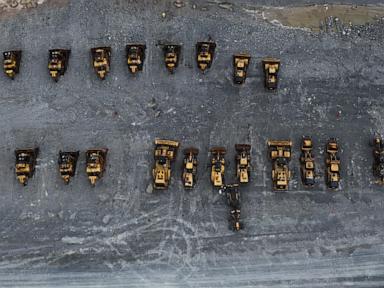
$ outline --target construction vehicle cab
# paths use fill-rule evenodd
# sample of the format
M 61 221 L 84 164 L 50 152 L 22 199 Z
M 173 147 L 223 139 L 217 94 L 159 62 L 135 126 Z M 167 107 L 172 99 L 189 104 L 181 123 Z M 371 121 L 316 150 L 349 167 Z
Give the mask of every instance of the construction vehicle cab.
M 210 151 L 212 155 L 211 162 L 211 181 L 214 187 L 219 188 L 223 186 L 224 184 L 225 162 L 225 160 L 224 156 L 226 153 L 226 149 L 222 147 L 214 147 L 210 149 Z
M 264 58 L 262 62 L 264 72 L 265 76 L 265 87 L 270 90 L 274 90 L 277 88 L 278 82 L 278 74 L 280 67 L 280 60 L 275 58 Z
M 179 45 L 169 44 L 170 45 L 165 45 L 163 49 L 164 51 L 164 55 L 165 63 L 166 67 L 171 74 L 173 74 L 178 65 L 180 56 L 181 48 L 181 46 Z
M 52 49 L 54 50 L 49 50 L 49 61 L 48 65 L 49 73 L 53 80 L 56 82 L 58 81 L 60 76 L 63 76 L 67 69 L 70 52 L 70 50 L 62 49 Z
M 328 141 L 326 149 L 327 153 L 326 163 L 327 169 L 326 173 L 327 175 L 327 184 L 328 188 L 332 189 L 336 189 L 339 187 L 340 177 L 340 158 L 338 153 L 339 149 L 337 141 L 335 138 L 332 138 Z
M 77 162 L 79 155 L 79 151 L 71 152 L 65 152 L 59 151 L 59 156 L 58 160 L 59 170 L 60 176 L 67 185 L 70 181 L 71 177 L 75 176 Z
M 219 191 L 220 194 L 225 194 L 227 201 L 227 205 L 229 206 L 230 210 L 230 215 L 229 219 L 231 227 L 233 230 L 238 231 L 242 229 L 242 225 L 240 221 L 241 208 L 240 205 L 240 198 L 239 185 L 237 184 L 233 184 L 229 185 L 223 185 Z
M 237 169 L 236 168 L 237 174 L 237 178 L 239 182 L 239 183 L 244 184 L 248 183 L 250 179 L 250 163 L 251 157 L 250 155 L 251 145 L 245 144 L 236 144 L 235 147 L 237 153 L 236 157 Z
M 155 160 L 154 167 L 152 171 L 153 179 L 153 185 L 154 189 L 162 190 L 168 188 L 170 182 L 171 176 L 171 171 L 172 167 L 171 166 L 172 162 L 176 159 L 177 151 L 179 147 L 179 142 L 171 140 L 155 139 L 155 145 L 154 158 Z
M 184 150 L 183 172 L 182 177 L 184 188 L 188 189 L 192 189 L 195 186 L 197 178 L 197 162 L 198 164 L 197 157 L 199 151 L 197 148 L 191 147 Z
M 302 181 L 305 186 L 313 186 L 315 183 L 315 163 L 314 158 L 312 153 L 313 147 L 312 139 L 310 137 L 304 136 L 302 140 L 301 149 L 300 164 L 301 162 L 301 175 Z
M 269 154 L 272 161 L 272 175 L 273 189 L 277 191 L 285 191 L 288 189 L 290 177 L 291 177 L 291 172 L 289 168 L 289 162 L 291 158 L 291 153 L 292 141 L 288 140 L 269 140 L 267 144 L 269 148 Z
M 378 178 L 378 183 L 380 184 L 384 184 L 384 144 L 382 139 L 380 135 L 375 135 L 373 139 L 373 159 L 374 157 L 373 166 L 373 172 L 374 176 Z
M 144 63 L 145 57 L 145 55 L 146 45 L 140 44 L 131 44 L 126 46 L 127 62 L 130 73 L 135 74 L 139 71 L 142 71 Z
M 110 70 L 111 51 L 111 47 L 99 47 L 95 48 L 92 48 L 91 50 L 93 67 L 98 77 L 102 80 L 103 80 L 107 77 L 106 76 Z
M 4 59 L 3 66 L 4 72 L 7 76 L 13 80 L 15 76 L 15 75 L 19 73 L 20 64 L 21 60 L 21 51 L 7 51 L 3 53 Z
M 247 76 L 247 71 L 251 57 L 247 54 L 237 54 L 233 56 L 233 61 L 234 73 L 233 78 L 234 76 L 234 83 L 239 84 L 240 84 L 244 83 Z
M 213 42 L 198 42 L 196 45 L 196 59 L 198 67 L 202 72 L 204 72 L 211 67 L 213 61 L 216 44 Z
M 104 148 L 102 149 L 91 149 L 86 151 L 86 172 L 89 180 L 92 186 L 94 186 L 98 180 L 102 178 L 103 175 L 105 170 L 106 160 L 108 149 Z
M 28 149 L 19 149 L 15 150 L 16 163 L 15 164 L 15 169 L 17 180 L 24 186 L 26 186 L 29 179 L 33 177 L 35 171 L 36 161 L 36 160 L 39 150 L 38 148 L 32 148 Z

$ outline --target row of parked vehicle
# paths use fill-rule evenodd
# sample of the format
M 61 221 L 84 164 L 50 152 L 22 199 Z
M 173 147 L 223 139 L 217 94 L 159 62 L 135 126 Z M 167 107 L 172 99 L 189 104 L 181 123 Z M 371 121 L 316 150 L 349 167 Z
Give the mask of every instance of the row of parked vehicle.
M 68 66 L 71 50 L 67 49 L 51 49 L 49 53 L 48 67 L 49 73 L 53 80 L 57 82 L 61 76 L 65 74 Z M 110 70 L 111 62 L 111 47 L 97 47 L 91 49 L 92 63 L 94 69 L 97 75 L 101 80 L 105 79 Z M 145 59 L 146 44 L 130 44 L 126 46 L 126 58 L 129 72 L 135 74 L 142 71 Z M 215 55 L 216 43 L 211 41 L 199 42 L 196 45 L 196 60 L 198 68 L 204 73 L 211 67 Z M 265 85 L 267 89 L 273 90 L 277 88 L 278 80 L 278 72 L 280 68 L 280 59 L 267 57 L 262 60 L 262 64 L 265 75 Z M 241 53 L 233 55 L 233 79 L 236 84 L 240 84 L 244 83 L 247 76 L 247 72 L 251 57 L 248 53 Z M 22 51 L 17 50 L 3 52 L 4 59 L 3 66 L 4 71 L 7 76 L 12 79 L 19 73 Z M 182 46 L 177 44 L 167 44 L 163 46 L 165 66 L 170 73 L 174 73 L 179 63 Z

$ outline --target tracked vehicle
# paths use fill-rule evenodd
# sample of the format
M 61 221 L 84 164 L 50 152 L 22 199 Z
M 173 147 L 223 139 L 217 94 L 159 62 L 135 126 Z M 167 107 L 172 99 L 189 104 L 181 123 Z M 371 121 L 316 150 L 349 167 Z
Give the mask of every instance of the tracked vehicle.
M 250 177 L 250 163 L 251 157 L 250 155 L 251 145 L 245 144 L 236 144 L 235 147 L 237 153 L 236 158 L 237 167 L 236 171 L 237 177 L 239 183 L 244 184 L 249 183 Z
M 181 50 L 181 45 L 169 44 L 163 47 L 164 55 L 164 59 L 166 67 L 171 74 L 173 74 L 179 63 L 180 54 Z
M 313 143 L 311 138 L 306 136 L 304 136 L 302 140 L 301 149 L 300 163 L 301 165 L 301 173 L 302 183 L 306 186 L 313 186 L 315 183 L 315 163 L 314 158 L 312 153 L 313 147 Z
M 91 149 L 86 151 L 86 172 L 91 185 L 95 186 L 96 182 L 102 178 L 105 170 L 106 160 L 108 149 L 104 148 L 102 149 Z
M 326 162 L 326 180 L 328 188 L 332 189 L 336 189 L 339 187 L 340 177 L 340 159 L 338 151 L 339 151 L 339 147 L 336 139 L 335 138 L 331 138 L 328 142 L 326 146 Z
M 199 152 L 198 148 L 191 147 L 184 150 L 183 172 L 182 177 L 184 188 L 188 189 L 192 189 L 195 186 L 197 178 L 197 163 L 198 165 L 197 156 Z
M 272 160 L 272 175 L 273 189 L 277 191 L 284 191 L 288 190 L 290 177 L 291 177 L 291 172 L 289 168 L 289 162 L 291 158 L 291 153 L 292 141 L 288 140 L 269 140 L 268 143 L 270 159 Z
M 20 51 L 7 51 L 3 53 L 4 58 L 3 65 L 4 72 L 7 76 L 13 80 L 15 77 L 19 72 L 22 52 Z
M 71 152 L 64 152 L 60 151 L 58 160 L 59 172 L 61 177 L 65 183 L 65 185 L 69 183 L 71 178 L 75 176 L 77 162 L 79 155 L 79 151 Z
M 222 147 L 214 147 L 210 149 L 210 151 L 212 155 L 211 162 L 211 181 L 214 187 L 219 188 L 224 185 L 225 161 L 224 155 L 226 154 L 226 149 Z
M 56 82 L 59 80 L 60 76 L 64 75 L 67 69 L 69 59 L 70 51 L 71 50 L 61 49 L 52 49 L 54 50 L 49 50 L 49 58 L 48 67 L 49 73 L 53 80 Z
M 265 87 L 270 90 L 274 90 L 277 88 L 278 84 L 278 74 L 280 67 L 280 60 L 275 58 L 264 58 L 262 62 L 263 67 L 265 76 Z
M 237 54 L 233 56 L 233 60 L 234 74 L 233 76 L 235 85 L 236 84 L 242 84 L 245 82 L 247 75 L 247 71 L 251 57 L 247 54 Z
M 140 44 L 130 44 L 126 46 L 127 62 L 130 73 L 135 74 L 140 71 L 142 71 L 144 63 L 145 57 L 145 55 L 146 45 Z
M 196 59 L 198 67 L 202 72 L 204 72 L 211 67 L 213 61 L 216 45 L 214 42 L 198 42 L 196 45 Z
M 230 185 L 226 185 L 224 186 L 219 190 L 220 194 L 225 194 L 227 199 L 227 205 L 229 206 L 230 210 L 230 215 L 229 219 L 231 227 L 233 230 L 238 231 L 242 229 L 242 225 L 240 221 L 240 212 L 241 214 L 240 205 L 240 198 L 239 185 L 237 184 L 234 184 Z
M 155 147 L 154 156 L 155 162 L 154 167 L 152 171 L 153 179 L 153 185 L 154 189 L 162 190 L 168 188 L 170 182 L 171 176 L 171 171 L 172 167 L 171 166 L 172 162 L 176 159 L 177 151 L 179 147 L 179 142 L 171 140 L 155 139 Z
M 93 67 L 97 75 L 101 80 L 105 79 L 110 70 L 111 52 L 111 47 L 99 47 L 95 48 L 92 48 L 91 51 Z
M 15 150 L 16 163 L 15 164 L 15 169 L 17 180 L 24 186 L 26 186 L 29 179 L 33 177 L 35 171 L 36 161 L 37 156 L 39 152 L 39 148 L 31 148 L 27 149 L 21 149 Z
M 384 184 L 384 144 L 382 139 L 380 135 L 375 135 L 373 139 L 373 159 L 374 157 L 373 166 L 373 172 L 374 176 L 378 178 L 378 183 L 380 184 Z

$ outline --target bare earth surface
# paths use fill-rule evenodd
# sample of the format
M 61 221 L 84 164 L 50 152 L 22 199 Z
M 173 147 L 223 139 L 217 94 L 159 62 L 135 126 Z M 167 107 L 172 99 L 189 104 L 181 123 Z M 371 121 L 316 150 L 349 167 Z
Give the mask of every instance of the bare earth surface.
M 4 8 L 0 15 L 0 50 L 23 49 L 21 72 L 13 82 L 1 74 L 0 82 L 0 287 L 335 287 L 384 287 L 384 188 L 375 184 L 371 171 L 372 158 L 369 140 L 374 132 L 384 133 L 384 25 L 380 18 L 370 14 L 370 24 L 343 28 L 320 29 L 316 32 L 292 27 L 282 19 L 263 19 L 265 5 L 276 7 L 325 4 L 321 1 L 292 0 L 288 1 L 183 1 L 184 6 L 178 9 L 172 1 L 113 0 L 40 1 L 37 8 Z M 252 144 L 252 183 L 241 189 L 244 230 L 236 234 L 227 227 L 228 209 L 223 198 L 210 187 L 208 164 L 208 148 L 215 145 L 227 146 L 229 166 L 226 176 L 229 182 L 235 180 L 234 144 L 243 142 Z M 182 148 L 193 144 L 200 149 L 199 183 L 194 191 L 184 191 L 180 180 L 181 152 L 176 163 L 170 190 L 155 193 L 150 188 L 153 159 L 153 142 L 156 136 L 181 140 Z M 77 177 L 66 187 L 59 177 L 56 165 L 58 150 L 84 150 L 95 147 L 109 147 L 107 175 L 92 189 L 84 173 L 85 158 L 83 152 L 79 160 Z M 271 193 L 270 166 L 267 156 L 266 141 L 270 138 L 289 138 L 295 141 L 291 166 L 294 175 L 288 193 Z M 329 137 L 337 137 L 342 148 L 342 182 L 340 191 L 329 192 L 324 185 L 324 144 Z M 319 178 L 314 190 L 301 186 L 298 164 L 300 139 L 304 133 L 313 137 Z M 35 176 L 26 187 L 19 186 L 14 175 L 14 148 L 39 146 L 41 151 Z M 47 67 L 47 51 L 51 48 L 72 48 L 68 72 L 56 84 L 49 78 Z M 194 61 L 194 44 L 209 37 L 217 41 L 217 53 L 211 70 L 205 75 L 200 74 Z M 105 81 L 98 80 L 90 65 L 90 47 L 112 45 L 112 70 Z M 143 73 L 135 77 L 129 76 L 125 61 L 125 45 L 131 42 L 146 42 L 148 49 Z M 280 57 L 282 62 L 280 87 L 276 93 L 264 91 L 261 59 L 265 56 Z M 243 86 L 232 85 L 232 53 L 247 51 L 252 55 L 248 78 Z M 169 75 L 164 66 L 160 44 L 168 41 L 183 44 L 181 64 L 174 75 Z M 380 1 L 370 1 L 371 9 L 383 10 Z M 356 6 L 368 2 L 355 0 Z M 337 1 L 338 5 L 352 1 Z

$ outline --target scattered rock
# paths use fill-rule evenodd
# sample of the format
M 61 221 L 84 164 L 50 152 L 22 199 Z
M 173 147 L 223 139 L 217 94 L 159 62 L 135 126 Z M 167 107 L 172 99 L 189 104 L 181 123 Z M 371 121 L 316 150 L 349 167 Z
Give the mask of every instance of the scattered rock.
M 105 215 L 102 220 L 102 221 L 105 225 L 109 223 L 112 217 L 110 214 Z
M 180 0 L 176 0 L 174 3 L 174 6 L 178 8 L 181 8 L 185 6 L 184 2 Z
M 66 236 L 61 239 L 61 240 L 63 243 L 70 244 L 83 244 L 85 242 L 85 238 L 76 237 L 72 237 Z
M 147 186 L 146 192 L 149 193 L 153 193 L 153 187 L 151 183 Z

